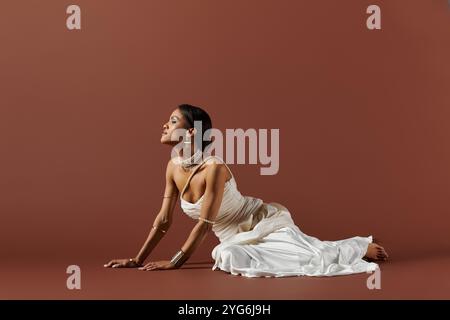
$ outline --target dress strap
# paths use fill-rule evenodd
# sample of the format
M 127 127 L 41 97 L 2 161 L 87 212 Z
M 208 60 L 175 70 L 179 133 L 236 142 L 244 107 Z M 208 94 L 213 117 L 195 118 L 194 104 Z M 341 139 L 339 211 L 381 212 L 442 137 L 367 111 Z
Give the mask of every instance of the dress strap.
M 205 157 L 200 163 L 193 171 L 188 178 L 188 179 L 183 188 L 180 194 L 180 198 L 182 198 L 183 195 L 192 178 L 199 168 L 204 164 L 206 160 L 213 158 L 215 158 L 219 159 L 221 163 L 225 164 L 225 165 L 230 173 L 232 178 L 234 179 L 233 173 L 226 163 L 219 157 L 214 155 L 210 155 L 210 156 Z
M 188 179 L 183 188 L 180 194 L 180 198 L 182 198 L 183 195 L 185 190 L 189 184 L 193 176 L 197 171 L 204 163 L 209 157 L 205 157 L 200 163 L 193 171 L 188 178 Z

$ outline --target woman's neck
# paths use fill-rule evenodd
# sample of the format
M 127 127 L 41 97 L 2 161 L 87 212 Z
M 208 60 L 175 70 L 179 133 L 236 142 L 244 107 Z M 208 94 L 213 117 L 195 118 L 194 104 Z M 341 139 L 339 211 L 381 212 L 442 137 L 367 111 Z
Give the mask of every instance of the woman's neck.
M 179 150 L 179 156 L 180 156 L 182 160 L 186 160 L 190 158 L 194 155 L 195 151 L 196 151 L 193 145 L 189 145 L 184 147 Z
M 182 166 L 187 168 L 190 167 L 194 166 L 200 163 L 203 159 L 203 152 L 199 149 L 195 149 L 191 146 L 187 146 L 189 147 L 182 148 L 179 153 L 180 159 Z

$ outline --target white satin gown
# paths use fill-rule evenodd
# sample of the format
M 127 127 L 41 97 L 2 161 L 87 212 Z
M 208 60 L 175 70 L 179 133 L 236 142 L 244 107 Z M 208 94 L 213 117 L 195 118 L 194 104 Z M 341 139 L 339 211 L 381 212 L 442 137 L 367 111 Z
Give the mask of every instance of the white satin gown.
M 244 196 L 238 191 L 236 181 L 230 169 L 222 159 L 216 156 L 210 156 L 203 159 L 202 164 L 196 167 L 188 179 L 180 195 L 181 207 L 184 213 L 193 219 L 198 220 L 202 204 L 203 195 L 195 204 L 184 200 L 182 196 L 192 177 L 205 161 L 212 161 L 216 159 L 226 165 L 232 177 L 226 182 L 222 202 L 212 230 L 221 242 L 212 250 L 212 257 L 215 263 L 211 270 L 221 270 L 232 274 L 250 277 L 326 276 L 332 276 L 371 272 L 378 268 L 378 264 L 362 260 L 372 240 L 372 236 L 364 237 L 357 236 L 342 240 L 334 241 L 322 241 L 314 237 L 306 235 L 295 225 L 287 208 L 277 203 L 265 203 L 260 199 L 248 196 Z

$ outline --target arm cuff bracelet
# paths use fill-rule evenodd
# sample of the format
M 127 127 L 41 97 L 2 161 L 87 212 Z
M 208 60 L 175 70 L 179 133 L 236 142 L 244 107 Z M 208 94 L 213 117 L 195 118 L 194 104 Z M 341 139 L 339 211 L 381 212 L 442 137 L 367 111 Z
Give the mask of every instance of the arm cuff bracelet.
M 178 263 L 184 255 L 184 252 L 181 250 L 179 250 L 172 258 L 170 262 L 172 264 L 176 266 L 178 265 Z

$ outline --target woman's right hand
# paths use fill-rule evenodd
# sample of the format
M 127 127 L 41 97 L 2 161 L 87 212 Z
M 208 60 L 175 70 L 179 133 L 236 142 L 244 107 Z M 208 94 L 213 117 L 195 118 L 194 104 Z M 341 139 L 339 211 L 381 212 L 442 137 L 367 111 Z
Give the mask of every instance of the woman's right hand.
M 135 259 L 114 259 L 103 266 L 105 267 L 110 268 L 135 268 L 143 266 L 139 264 L 138 264 Z

